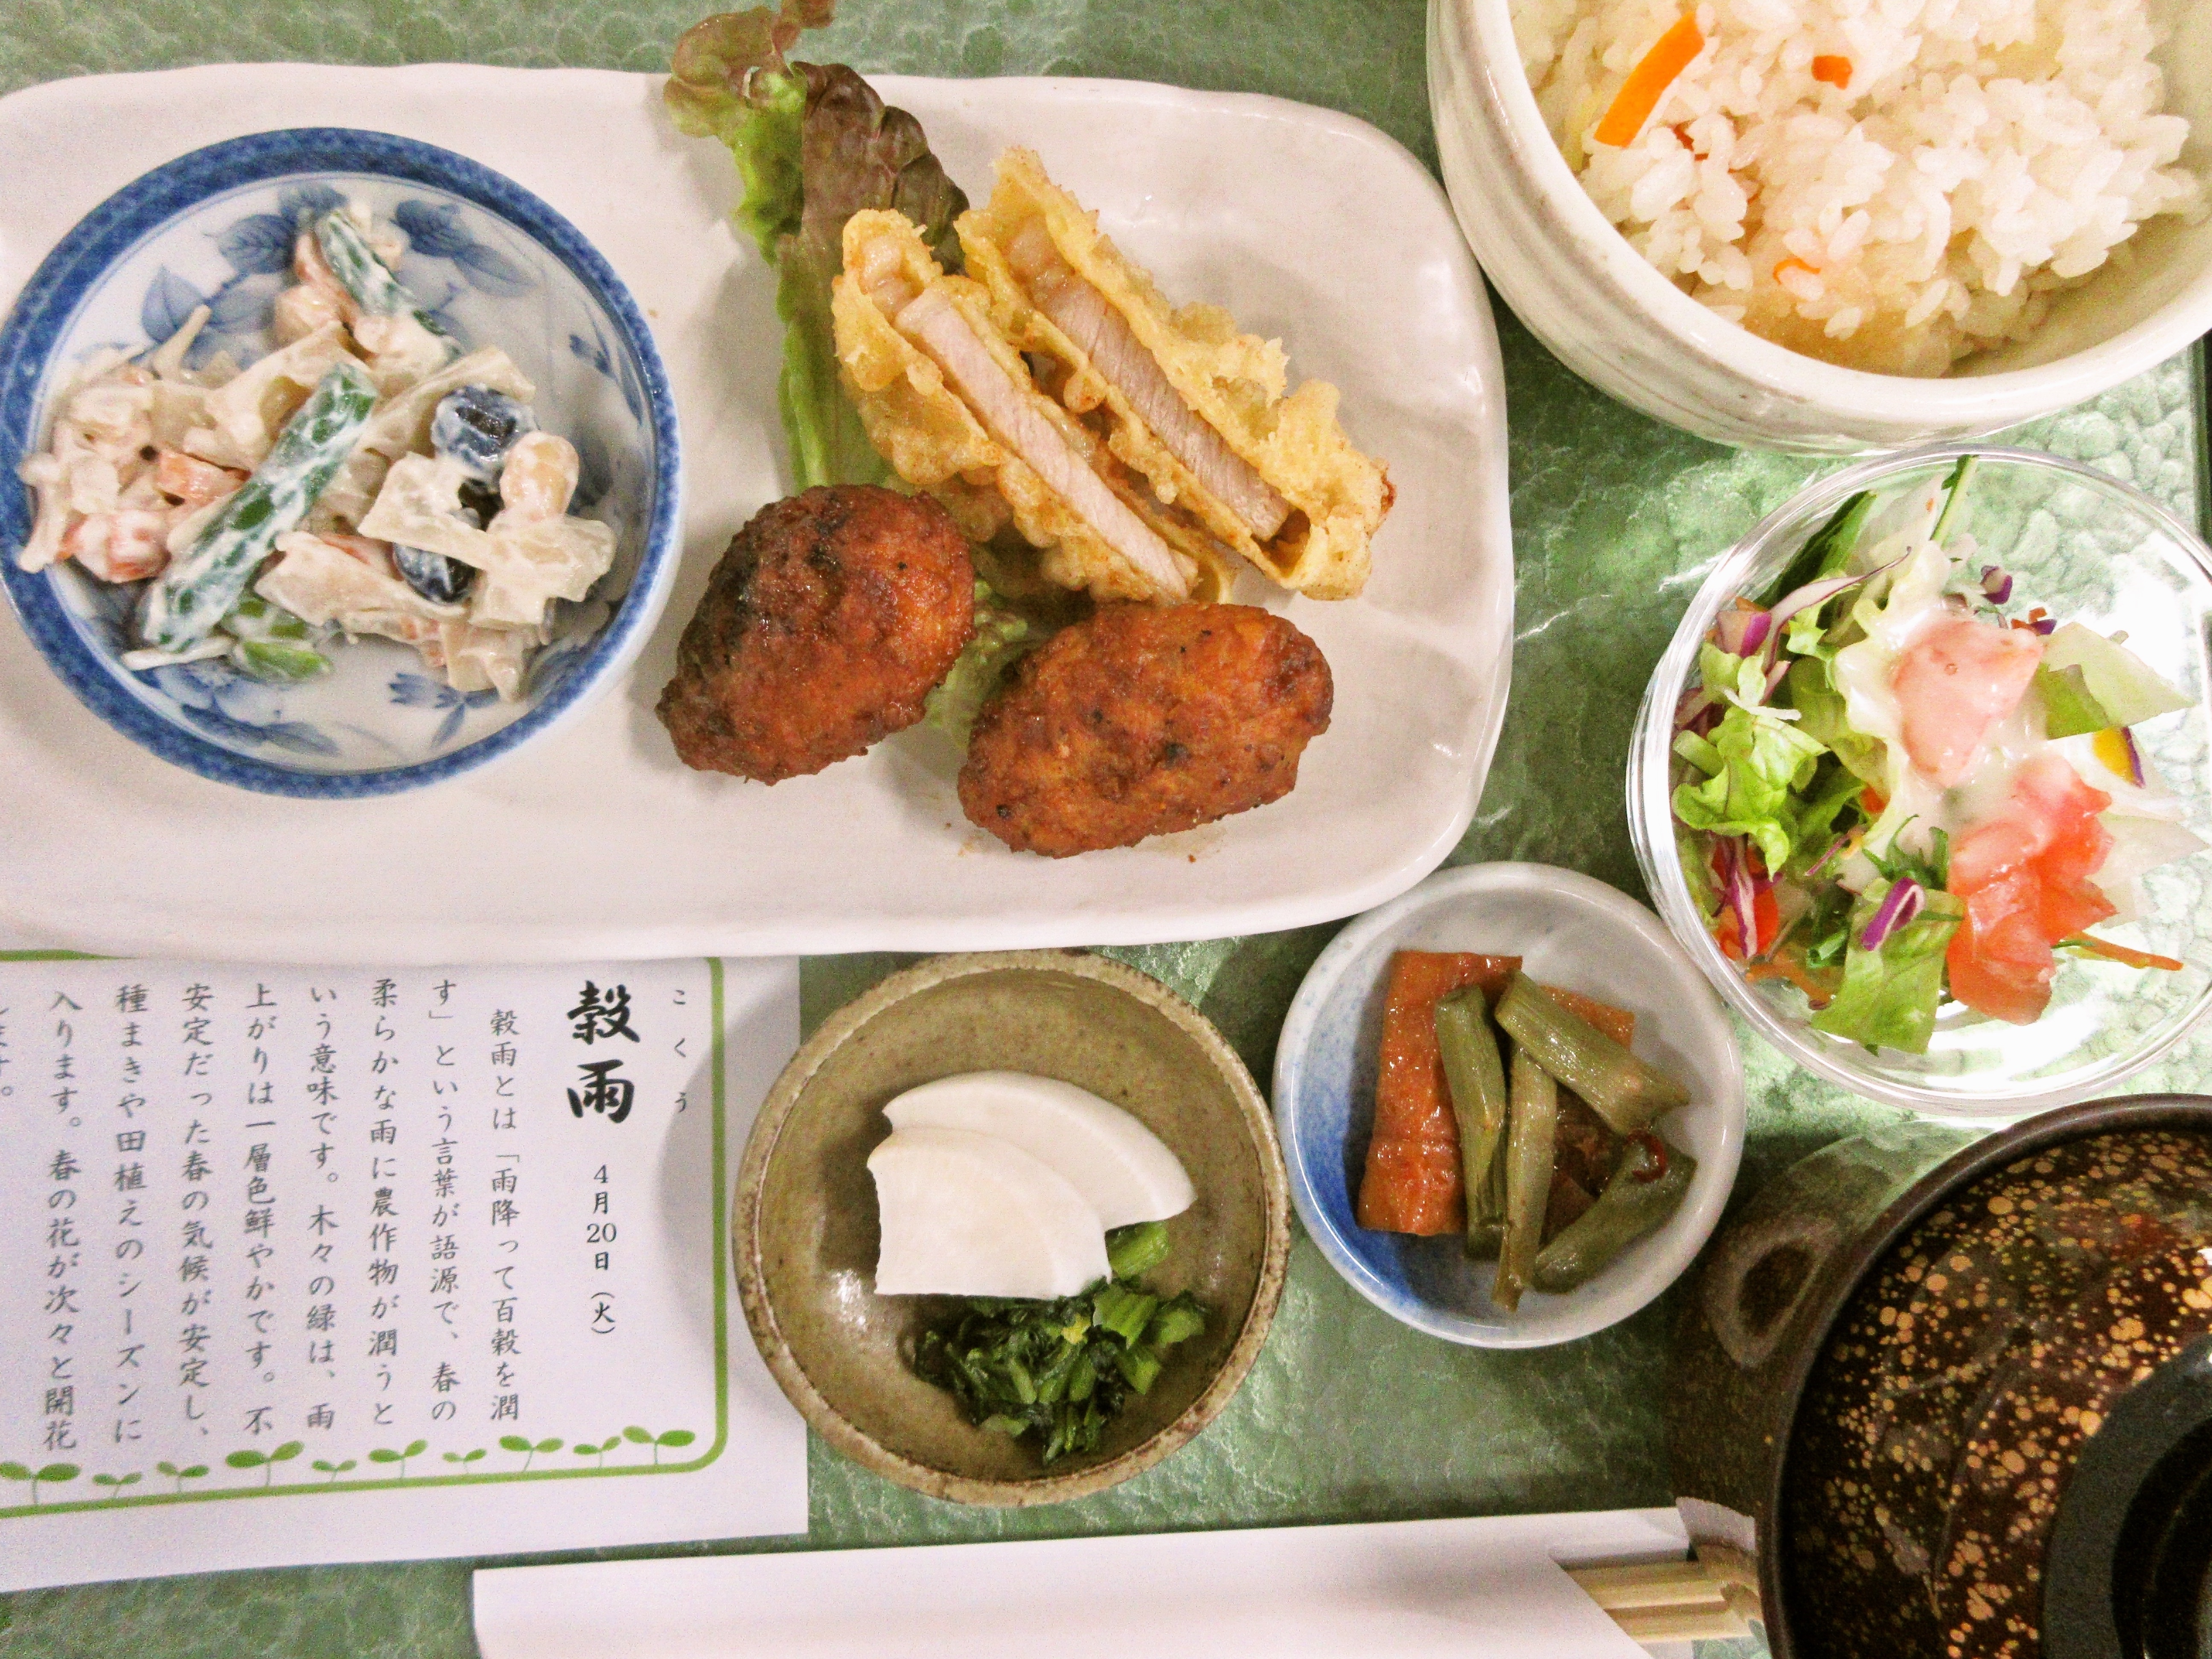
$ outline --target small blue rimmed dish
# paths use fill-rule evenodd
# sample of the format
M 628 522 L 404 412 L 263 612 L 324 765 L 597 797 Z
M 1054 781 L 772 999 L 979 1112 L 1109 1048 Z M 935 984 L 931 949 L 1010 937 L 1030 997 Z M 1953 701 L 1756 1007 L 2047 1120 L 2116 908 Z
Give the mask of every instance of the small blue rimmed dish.
M 127 184 L 76 225 L 33 273 L 0 333 L 0 573 L 26 634 L 88 708 L 157 756 L 212 780 L 265 793 L 329 799 L 387 794 L 438 782 L 507 754 L 572 717 L 625 670 L 644 641 L 672 585 L 680 548 L 679 445 L 673 400 L 658 352 L 639 308 L 608 262 L 564 216 L 509 179 L 453 152 L 393 135 L 346 129 L 295 129 L 247 136 L 195 150 Z M 138 353 L 167 340 L 199 305 L 211 313 L 191 361 L 221 351 L 246 364 L 274 347 L 270 324 L 299 224 L 350 198 L 409 235 L 398 276 L 466 348 L 500 345 L 535 386 L 538 422 L 575 444 L 581 465 L 571 514 L 606 522 L 617 533 L 615 563 L 581 603 L 556 602 L 550 640 L 534 655 L 520 698 L 453 690 L 405 645 L 366 637 L 335 647 L 332 673 L 300 684 L 274 684 L 243 675 L 221 659 L 133 672 L 125 667 L 138 589 L 94 580 L 67 561 L 27 574 L 16 562 L 33 524 L 33 495 L 14 478 L 17 464 L 45 447 L 54 400 L 84 361 L 102 349 Z
M 1449 868 L 1346 927 L 1314 963 L 1294 1000 L 1279 1041 L 1273 1101 L 1294 1203 L 1303 1224 L 1331 1264 L 1364 1297 L 1404 1323 L 1449 1341 L 1489 1348 L 1532 1348 L 1580 1339 L 1625 1319 L 1663 1291 L 1689 1265 L 1718 1220 L 1740 1162 L 1746 1116 L 1740 1055 L 1719 1000 L 1656 916 L 1613 889 L 1579 873 L 1534 864 L 1499 863 Z M 1364 1229 L 1356 1221 L 1357 1198 L 1370 1133 L 1390 961 L 1401 949 L 1518 956 L 1533 978 L 1627 1009 L 1638 1016 L 1633 1052 L 1684 1083 L 1692 1102 L 1653 1126 L 1666 1140 L 1698 1159 L 1697 1173 L 1674 1215 L 1575 1291 L 1557 1296 L 1530 1291 L 1510 1313 L 1490 1300 L 1494 1261 L 1470 1261 L 1459 1235 L 1425 1237 Z

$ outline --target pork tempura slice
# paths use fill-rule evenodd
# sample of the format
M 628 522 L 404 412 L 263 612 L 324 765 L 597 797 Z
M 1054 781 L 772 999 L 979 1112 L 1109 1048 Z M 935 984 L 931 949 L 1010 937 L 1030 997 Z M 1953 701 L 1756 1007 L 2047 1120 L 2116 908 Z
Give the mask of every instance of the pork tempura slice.
M 990 290 L 993 319 L 1017 348 L 1054 364 L 1039 380 L 1151 484 L 1155 496 L 1282 585 L 1323 599 L 1356 596 L 1368 577 L 1370 539 L 1389 511 L 1392 494 L 1383 466 L 1353 447 L 1337 421 L 1338 391 L 1325 382 L 1308 381 L 1285 398 L 1285 365 L 1280 344 L 1240 333 L 1226 313 L 1208 305 L 1172 309 L 1146 272 L 1122 256 L 1075 199 L 1051 182 L 1034 153 L 1016 148 L 1000 156 L 991 201 L 957 222 L 968 270 Z
M 992 324 L 984 292 L 973 283 L 943 273 L 912 223 L 895 212 L 856 213 L 843 233 L 843 272 L 833 285 L 833 311 L 841 367 L 871 439 L 903 479 L 940 496 L 969 536 L 985 540 L 1009 518 L 1025 540 L 1041 550 L 1043 574 L 1063 586 L 1088 589 L 1096 598 L 1165 600 L 1218 597 L 1225 584 L 1202 538 L 1165 521 L 1143 487 L 1078 420 L 1037 389 L 1023 359 Z

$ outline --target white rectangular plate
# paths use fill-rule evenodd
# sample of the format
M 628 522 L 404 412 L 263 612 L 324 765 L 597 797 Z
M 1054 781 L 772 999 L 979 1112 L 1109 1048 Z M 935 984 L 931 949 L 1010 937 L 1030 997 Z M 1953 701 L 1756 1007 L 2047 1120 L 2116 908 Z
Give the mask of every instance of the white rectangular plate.
M 482 772 L 395 798 L 329 804 L 260 796 L 204 781 L 146 754 L 80 706 L 12 624 L 0 636 L 0 934 L 120 955 L 210 951 L 268 961 L 422 963 L 1143 943 L 1284 928 L 1352 914 L 1401 893 L 1447 855 L 1468 822 L 1501 721 L 1510 670 L 1511 595 L 1502 381 L 1487 301 L 1441 191 L 1401 147 L 1352 118 L 1279 100 L 1103 81 L 877 79 L 885 99 L 915 112 L 952 175 L 979 197 L 1002 148 L 1026 143 L 1173 296 L 1225 304 L 1248 329 L 1285 342 L 1294 374 L 1335 382 L 1352 440 L 1388 461 L 1397 497 L 1364 597 L 1336 605 L 1289 599 L 1249 575 L 1237 597 L 1285 612 L 1319 643 L 1335 675 L 1334 723 L 1307 751 L 1297 790 L 1277 805 L 1141 847 L 1054 861 L 1012 852 L 964 821 L 952 787 L 957 757 L 934 734 L 910 732 L 820 775 L 769 787 L 684 769 L 653 713 L 682 629 L 731 535 L 787 483 L 774 389 L 781 343 L 769 270 L 727 222 L 738 187 L 727 152 L 673 131 L 653 76 L 447 65 L 397 69 L 237 65 L 50 82 L 0 101 L 0 304 L 76 220 L 139 173 L 208 142 L 288 125 L 364 126 L 445 145 L 507 173 L 575 222 L 628 282 L 656 332 L 678 398 L 686 454 L 684 565 L 662 622 L 630 674 L 577 720 Z

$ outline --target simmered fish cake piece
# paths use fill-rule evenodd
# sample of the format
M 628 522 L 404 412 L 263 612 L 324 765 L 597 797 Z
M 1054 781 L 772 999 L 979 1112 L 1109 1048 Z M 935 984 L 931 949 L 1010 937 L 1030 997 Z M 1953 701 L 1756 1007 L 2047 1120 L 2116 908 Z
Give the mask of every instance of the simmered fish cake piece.
M 1279 344 L 1239 333 L 1229 314 L 1208 305 L 1172 309 L 1146 272 L 1123 257 L 1074 198 L 1052 183 L 1035 154 L 1018 148 L 1000 155 L 991 201 L 957 222 L 969 272 L 989 290 L 993 319 L 1020 350 L 1051 359 L 1057 371 L 1044 380 L 1066 407 L 1101 434 L 1114 454 L 1148 480 L 1156 496 L 1283 585 L 1319 598 L 1351 598 L 1365 584 L 1371 538 L 1390 507 L 1392 492 L 1382 466 L 1352 447 L 1337 419 L 1338 391 L 1326 383 L 1309 380 L 1286 397 L 1285 362 Z
M 1290 622 L 1257 607 L 1224 605 L 1152 607 L 1115 604 L 1062 630 L 1024 659 L 978 718 L 957 788 L 968 817 L 1014 848 L 1056 857 L 1133 844 L 1147 837 L 1188 829 L 1275 800 L 1292 790 L 1305 744 L 1328 729 L 1333 701 L 1332 676 L 1316 645 Z
M 903 479 L 940 495 L 973 538 L 986 539 L 1009 517 L 1027 542 L 1043 550 L 1044 572 L 1055 581 L 1102 598 L 1166 600 L 1216 597 L 1226 584 L 1219 562 L 1205 538 L 1167 522 L 1147 490 L 1069 411 L 1036 389 L 1027 366 L 992 322 L 981 288 L 942 271 L 912 224 L 897 213 L 872 210 L 853 215 L 843 234 L 843 271 L 833 286 L 833 311 L 842 370 L 872 441 Z

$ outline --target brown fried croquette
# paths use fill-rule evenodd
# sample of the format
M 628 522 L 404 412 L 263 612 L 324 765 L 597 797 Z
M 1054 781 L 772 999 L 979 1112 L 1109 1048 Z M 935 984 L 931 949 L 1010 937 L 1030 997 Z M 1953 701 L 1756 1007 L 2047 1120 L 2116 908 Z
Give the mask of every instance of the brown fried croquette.
M 679 644 L 677 673 L 662 692 L 657 711 L 686 765 L 771 782 L 818 771 L 921 720 L 927 695 L 948 672 L 973 633 L 975 574 L 966 542 L 949 514 L 934 501 L 871 485 L 817 487 L 765 507 L 741 529 L 720 560 Z
M 1115 604 L 1064 629 L 1025 659 L 979 717 L 957 786 L 968 817 L 1013 848 L 1056 857 L 1133 844 L 1146 837 L 1188 829 L 1278 799 L 1295 786 L 1302 750 L 1328 726 L 1334 690 L 1330 672 L 1316 645 L 1293 624 L 1258 607 L 1212 604 L 1166 607 Z

